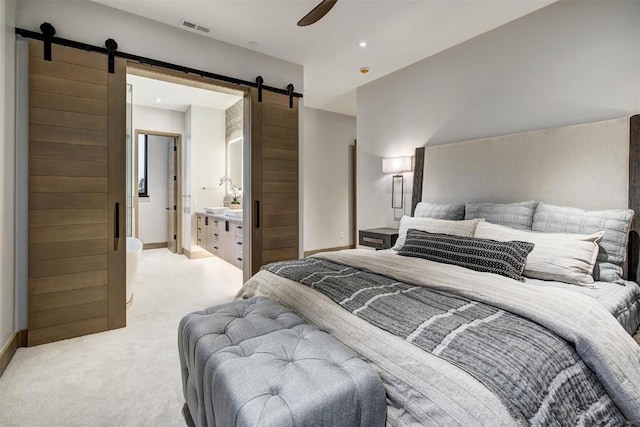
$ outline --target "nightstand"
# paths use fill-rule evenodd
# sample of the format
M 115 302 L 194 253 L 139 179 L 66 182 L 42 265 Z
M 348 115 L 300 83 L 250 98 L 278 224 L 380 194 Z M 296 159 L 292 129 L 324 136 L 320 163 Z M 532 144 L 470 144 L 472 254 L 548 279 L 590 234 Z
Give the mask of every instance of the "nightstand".
M 393 247 L 398 237 L 398 229 L 390 228 L 375 228 L 371 229 L 359 230 L 359 245 L 371 247 L 377 250 L 382 249 L 389 249 Z

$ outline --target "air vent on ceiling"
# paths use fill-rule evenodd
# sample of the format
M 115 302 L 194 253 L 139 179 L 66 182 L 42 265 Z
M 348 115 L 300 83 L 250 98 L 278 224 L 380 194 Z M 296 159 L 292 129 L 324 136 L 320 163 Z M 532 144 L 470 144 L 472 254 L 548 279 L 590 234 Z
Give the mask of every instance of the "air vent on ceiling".
M 192 21 L 188 21 L 184 19 L 181 19 L 180 24 L 185 27 L 192 30 L 201 32 L 206 33 L 210 32 L 209 28 L 199 24 Z

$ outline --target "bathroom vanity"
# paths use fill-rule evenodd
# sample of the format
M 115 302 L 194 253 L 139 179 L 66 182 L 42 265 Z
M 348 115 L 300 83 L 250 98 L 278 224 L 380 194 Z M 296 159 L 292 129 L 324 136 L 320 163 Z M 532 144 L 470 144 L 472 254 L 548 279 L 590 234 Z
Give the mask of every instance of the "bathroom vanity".
M 242 218 L 236 218 L 218 214 L 197 213 L 197 235 L 198 245 L 213 255 L 219 257 L 243 270 L 243 222 Z

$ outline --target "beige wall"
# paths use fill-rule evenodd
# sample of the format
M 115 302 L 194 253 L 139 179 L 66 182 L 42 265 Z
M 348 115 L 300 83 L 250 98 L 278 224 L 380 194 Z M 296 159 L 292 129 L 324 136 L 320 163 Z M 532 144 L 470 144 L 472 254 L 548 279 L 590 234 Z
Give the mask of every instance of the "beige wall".
M 358 211 L 360 228 L 396 225 L 388 191 L 389 177 L 382 174 L 382 158 L 413 154 L 415 148 L 480 138 L 610 119 L 633 115 L 640 111 L 640 1 L 560 1 L 359 88 L 357 92 L 357 118 L 359 149 L 358 181 L 359 185 Z
M 352 237 L 354 224 L 351 220 L 352 210 L 351 174 L 352 170 L 349 146 L 354 142 L 356 130 L 356 121 L 354 117 L 324 111 L 305 107 L 304 112 L 303 165 L 302 170 L 303 176 L 302 183 L 304 191 L 304 219 L 304 250 L 308 251 L 327 248 L 347 246 L 354 243 Z
M 0 116 L 0 170 L 0 300 L 0 348 L 5 344 L 15 330 L 14 321 L 14 206 L 15 140 L 14 136 L 15 128 L 14 122 L 15 100 L 14 92 L 15 82 L 15 38 L 14 33 L 15 11 L 15 2 L 7 0 L 1 0 L 0 5 Z

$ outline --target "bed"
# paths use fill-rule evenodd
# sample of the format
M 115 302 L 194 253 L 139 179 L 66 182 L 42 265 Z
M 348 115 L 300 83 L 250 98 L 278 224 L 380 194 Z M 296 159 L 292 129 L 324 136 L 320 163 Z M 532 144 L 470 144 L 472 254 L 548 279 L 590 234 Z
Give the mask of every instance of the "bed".
M 469 268 L 464 264 L 435 261 L 431 252 L 425 256 L 422 244 L 446 244 L 449 249 L 466 243 L 493 240 L 419 230 L 406 225 L 405 242 L 393 251 L 354 250 L 317 254 L 305 259 L 267 265 L 244 285 L 236 297 L 264 296 L 290 308 L 358 352 L 381 376 L 387 393 L 387 425 L 624 425 L 628 422 L 640 424 L 640 347 L 631 337 L 640 322 L 640 289 L 635 282 L 637 263 L 636 219 L 628 218 L 613 280 L 607 263 L 617 254 L 601 242 L 612 236 L 605 233 L 583 239 L 597 246 L 589 272 L 574 283 L 527 277 L 513 277 Z M 623 119 L 418 149 L 415 170 L 412 215 L 421 199 L 442 205 L 462 202 L 495 202 L 503 204 L 530 199 L 590 210 L 638 208 L 637 132 L 638 117 Z M 570 224 L 554 224 L 543 231 L 541 219 L 521 228 L 553 234 L 555 226 L 578 233 Z M 507 240 L 499 246 L 524 256 L 523 264 L 536 245 L 513 245 Z M 537 202 L 532 209 L 544 211 Z M 486 220 L 481 215 L 474 226 Z M 628 230 L 633 238 L 626 242 Z M 531 179 L 542 174 L 546 179 Z M 566 169 L 562 177 L 556 171 Z M 624 259 L 626 247 L 631 253 Z

